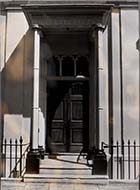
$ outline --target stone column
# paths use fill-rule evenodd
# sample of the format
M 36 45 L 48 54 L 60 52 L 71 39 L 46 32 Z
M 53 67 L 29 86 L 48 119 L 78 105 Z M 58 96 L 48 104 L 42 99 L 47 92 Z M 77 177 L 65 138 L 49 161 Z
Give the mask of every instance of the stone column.
M 104 29 L 99 25 L 94 25 L 91 30 L 90 35 L 90 56 L 89 75 L 89 148 L 90 148 L 94 147 L 99 148 L 99 127 L 100 129 L 99 122 L 99 83 L 99 38 L 99 31 Z
M 37 149 L 38 147 L 38 143 L 39 121 L 39 82 L 40 64 L 40 27 L 37 25 L 36 25 L 33 27 L 34 31 L 34 57 L 33 74 L 33 100 L 32 117 L 32 126 L 31 141 L 31 145 L 32 149 Z
M 33 27 L 34 33 L 34 50 L 33 59 L 34 57 L 33 66 L 33 91 L 32 116 L 31 131 L 30 142 L 31 146 L 31 150 L 32 151 L 28 152 L 26 162 L 26 173 L 33 174 L 39 174 L 39 156 L 37 153 L 39 142 L 39 114 L 40 110 L 39 101 L 39 92 L 40 66 L 40 28 L 38 25 L 34 25 Z

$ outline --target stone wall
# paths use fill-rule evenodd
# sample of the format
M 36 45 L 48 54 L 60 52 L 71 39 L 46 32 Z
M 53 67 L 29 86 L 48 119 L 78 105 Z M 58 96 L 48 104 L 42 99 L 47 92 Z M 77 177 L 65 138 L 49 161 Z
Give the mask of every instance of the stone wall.
M 98 180 L 94 180 L 90 182 L 88 180 L 83 182 L 79 180 L 73 181 L 74 182 L 64 179 L 66 180 L 62 179 L 61 181 L 55 181 L 47 180 L 39 181 L 31 179 L 25 182 L 21 182 L 21 180 L 19 179 L 2 179 L 2 186 L 1 190 L 42 190 L 83 190 L 124 190 L 138 190 L 138 182 L 136 181 L 119 181 L 109 180 L 103 181 L 99 179 Z

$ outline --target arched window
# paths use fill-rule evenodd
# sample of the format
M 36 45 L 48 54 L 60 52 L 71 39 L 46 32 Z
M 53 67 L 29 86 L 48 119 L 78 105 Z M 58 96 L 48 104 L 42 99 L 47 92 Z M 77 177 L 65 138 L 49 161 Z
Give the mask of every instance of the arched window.
M 87 56 L 83 56 L 71 55 L 66 56 L 60 55 L 56 55 L 58 56 L 53 56 L 52 58 L 48 60 L 47 75 L 50 76 L 63 76 L 76 77 L 78 75 L 82 75 L 86 77 L 90 76 L 89 75 L 89 65 L 88 58 Z
M 62 62 L 62 76 L 74 76 L 74 61 L 73 57 L 69 56 L 65 56 L 67 57 L 63 57 Z
M 88 72 L 89 68 L 89 65 L 88 60 L 86 56 L 81 56 L 77 58 L 76 65 L 76 75 L 80 75 L 78 74 L 85 76 L 89 76 L 89 70 Z
M 47 75 L 50 76 L 60 76 L 60 65 L 59 58 L 56 56 L 54 56 L 48 60 L 47 65 Z

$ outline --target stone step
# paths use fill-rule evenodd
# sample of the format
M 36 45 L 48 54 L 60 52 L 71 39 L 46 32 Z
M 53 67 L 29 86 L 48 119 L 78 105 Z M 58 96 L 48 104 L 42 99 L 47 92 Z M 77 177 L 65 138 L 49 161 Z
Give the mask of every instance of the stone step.
M 4 190 L 127 190 L 125 189 L 134 190 L 138 190 L 139 188 L 138 180 L 110 180 L 109 181 L 108 176 L 95 176 L 93 175 L 89 177 L 85 176 L 72 176 L 68 178 L 67 179 L 64 175 L 63 177 L 42 175 L 32 174 L 26 174 L 22 180 L 21 182 L 21 178 L 2 178 L 1 181 L 1 189 Z
M 51 157 L 49 156 L 45 156 L 45 159 L 40 161 L 40 168 L 39 173 L 41 174 L 58 175 L 63 175 L 67 176 L 72 175 L 91 175 L 92 173 L 92 168 L 87 166 L 86 161 L 87 160 L 83 157 L 80 157 L 79 161 L 77 163 L 77 155 L 71 155 L 73 154 L 67 155 L 68 154 L 64 155 L 59 155 Z
M 88 167 L 86 163 L 86 161 L 80 160 L 78 163 L 75 158 L 63 157 L 59 156 L 55 159 L 45 158 L 44 160 L 40 160 L 40 166 L 42 167 L 46 166 L 48 168 L 54 168 L 52 167 L 57 168 L 55 167 L 60 168 L 68 168 L 66 167 L 71 168 L 86 168 Z
M 41 174 L 57 175 L 63 175 L 67 176 L 74 175 L 90 175 L 92 174 L 92 170 L 90 169 L 73 169 L 69 168 L 65 169 L 57 169 L 59 168 L 53 169 L 55 168 L 51 169 L 45 168 L 41 168 L 39 172 Z
M 73 155 L 75 156 L 69 155 L 54 155 L 48 156 L 49 155 L 45 156 L 44 160 L 41 160 L 41 163 L 45 163 L 49 161 L 50 160 L 57 160 L 63 162 L 69 162 L 77 164 L 83 164 L 87 165 L 87 162 L 86 157 L 85 159 L 82 155 L 79 159 L 78 158 L 78 155 Z M 77 162 L 77 158 L 78 160 Z
M 54 174 L 56 175 L 46 174 L 25 174 L 23 179 L 25 183 L 26 182 L 29 181 L 34 182 L 32 181 L 37 182 L 58 183 L 83 183 L 88 184 L 93 183 L 97 183 L 98 180 L 100 184 L 105 184 L 107 182 L 108 178 L 108 176 L 106 175 L 88 175 L 90 176 L 84 175 L 72 175 L 68 176 L 64 175 L 60 175 Z

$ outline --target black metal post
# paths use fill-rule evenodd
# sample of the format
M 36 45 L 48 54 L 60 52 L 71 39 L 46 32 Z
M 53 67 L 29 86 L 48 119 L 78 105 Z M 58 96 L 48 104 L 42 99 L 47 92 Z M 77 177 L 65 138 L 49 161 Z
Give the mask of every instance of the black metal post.
M 125 174 L 124 173 L 124 140 L 122 140 L 122 174 L 121 179 L 124 179 Z
M 17 160 L 17 138 L 15 141 L 15 174 L 17 171 L 17 164 L 16 166 Z
M 12 139 L 10 139 L 10 178 L 11 176 L 12 164 Z
M 111 179 L 113 179 L 113 140 L 111 140 L 111 145 L 110 143 L 111 149 L 111 153 L 110 151 L 111 155 L 111 164 L 110 162 L 111 166 Z
M 117 149 L 117 179 L 119 179 L 119 142 L 117 140 L 117 147 L 116 145 Z
M 22 146 L 23 140 L 21 136 L 20 139 L 20 177 L 22 173 Z
M 130 140 L 128 140 L 128 179 L 130 179 Z
M 134 141 L 134 179 L 136 179 L 136 141 Z

